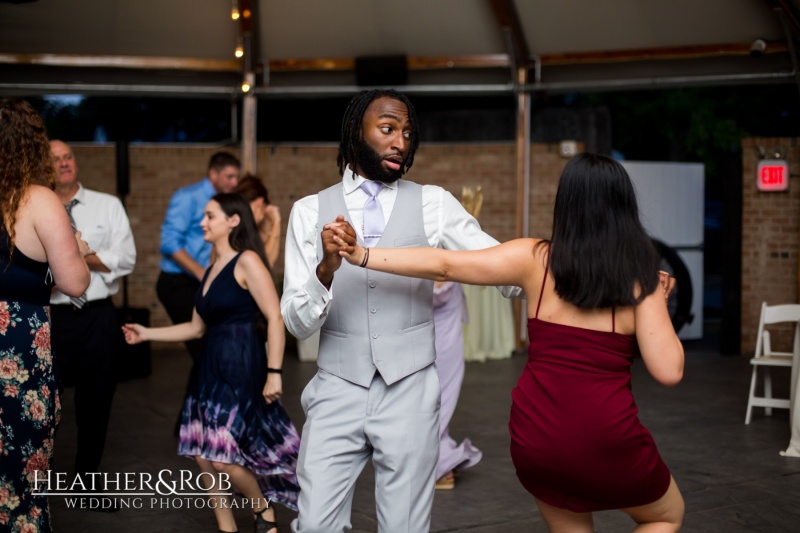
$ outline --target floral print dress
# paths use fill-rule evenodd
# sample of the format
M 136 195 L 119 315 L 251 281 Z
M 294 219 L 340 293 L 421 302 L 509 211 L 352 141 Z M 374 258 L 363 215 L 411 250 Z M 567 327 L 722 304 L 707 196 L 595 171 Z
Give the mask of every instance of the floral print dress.
M 15 249 L 9 266 L 7 238 L 0 238 L 0 465 L 0 532 L 38 533 L 51 531 L 48 502 L 46 496 L 37 495 L 35 480 L 45 478 L 53 453 L 54 434 L 58 424 L 61 410 L 57 378 L 50 346 L 49 287 L 46 263 L 34 261 Z

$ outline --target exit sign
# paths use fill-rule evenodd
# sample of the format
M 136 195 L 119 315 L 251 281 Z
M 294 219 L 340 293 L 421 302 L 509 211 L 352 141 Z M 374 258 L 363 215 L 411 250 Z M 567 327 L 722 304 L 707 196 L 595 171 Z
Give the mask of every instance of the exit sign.
M 757 190 L 770 192 L 775 191 L 784 191 L 788 189 L 789 181 L 789 169 L 786 160 L 770 159 L 772 160 L 763 160 L 759 161 L 757 169 Z

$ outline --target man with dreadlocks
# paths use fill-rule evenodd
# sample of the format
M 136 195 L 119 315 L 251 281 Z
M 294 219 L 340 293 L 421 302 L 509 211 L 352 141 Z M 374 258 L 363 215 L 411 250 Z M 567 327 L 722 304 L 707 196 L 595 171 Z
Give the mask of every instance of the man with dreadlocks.
M 291 525 L 297 533 L 346 531 L 351 529 L 350 517 L 355 481 L 371 456 L 375 472 L 378 530 L 384 533 L 429 531 L 439 442 L 440 387 L 436 370 L 432 310 L 433 282 L 373 272 L 342 263 L 332 229 L 322 229 L 329 221 L 350 222 L 361 244 L 383 247 L 435 246 L 450 249 L 480 249 L 497 245 L 452 195 L 440 187 L 413 183 L 401 178 L 412 165 L 419 142 L 418 123 L 413 105 L 404 95 L 392 90 L 370 90 L 353 97 L 343 118 L 341 142 L 337 159 L 341 182 L 296 202 L 291 212 L 286 237 L 284 290 L 280 308 L 289 331 L 301 340 L 320 330 L 318 372 L 304 390 L 301 401 L 306 414 L 297 469 L 300 490 L 298 518 Z

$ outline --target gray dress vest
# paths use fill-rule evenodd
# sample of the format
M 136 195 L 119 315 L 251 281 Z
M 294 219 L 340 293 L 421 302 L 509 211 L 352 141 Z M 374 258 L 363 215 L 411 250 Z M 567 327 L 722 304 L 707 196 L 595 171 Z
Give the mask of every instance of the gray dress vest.
M 344 260 L 335 274 L 332 285 L 333 296 L 327 318 L 321 328 L 318 361 L 319 368 L 360 386 L 369 387 L 376 370 L 389 385 L 435 362 L 434 327 L 432 316 L 432 302 L 433 282 L 429 281 L 377 272 L 351 265 Z M 422 187 L 415 183 L 399 179 L 396 200 L 383 234 L 376 247 L 428 247 L 422 212 Z M 341 213 L 352 224 L 344 199 L 341 182 L 319 193 L 319 228 L 332 221 Z M 322 245 L 320 239 L 317 250 L 318 259 L 322 258 Z

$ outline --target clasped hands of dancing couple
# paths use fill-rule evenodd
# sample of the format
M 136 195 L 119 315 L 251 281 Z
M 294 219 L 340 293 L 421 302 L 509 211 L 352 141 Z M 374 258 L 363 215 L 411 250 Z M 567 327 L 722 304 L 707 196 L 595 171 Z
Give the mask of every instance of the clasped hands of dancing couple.
M 369 249 L 358 244 L 358 238 L 352 226 L 345 220 L 344 216 L 340 215 L 335 220 L 325 225 L 322 229 L 323 235 L 329 231 L 331 239 L 339 245 L 339 255 L 346 259 L 351 265 L 358 266 L 366 268 L 369 260 Z M 664 299 L 668 300 L 674 289 L 677 280 L 664 270 L 658 270 L 658 281 L 664 291 Z
M 333 221 L 327 224 L 323 228 L 323 239 L 325 234 L 329 232 L 331 240 L 339 245 L 339 255 L 355 266 L 367 267 L 369 259 L 369 249 L 358 244 L 356 233 L 350 224 L 345 220 L 344 216 L 340 215 Z M 659 285 L 662 287 L 665 300 L 668 300 L 674 290 L 676 282 L 676 278 L 672 277 L 668 272 L 662 270 L 658 271 Z

